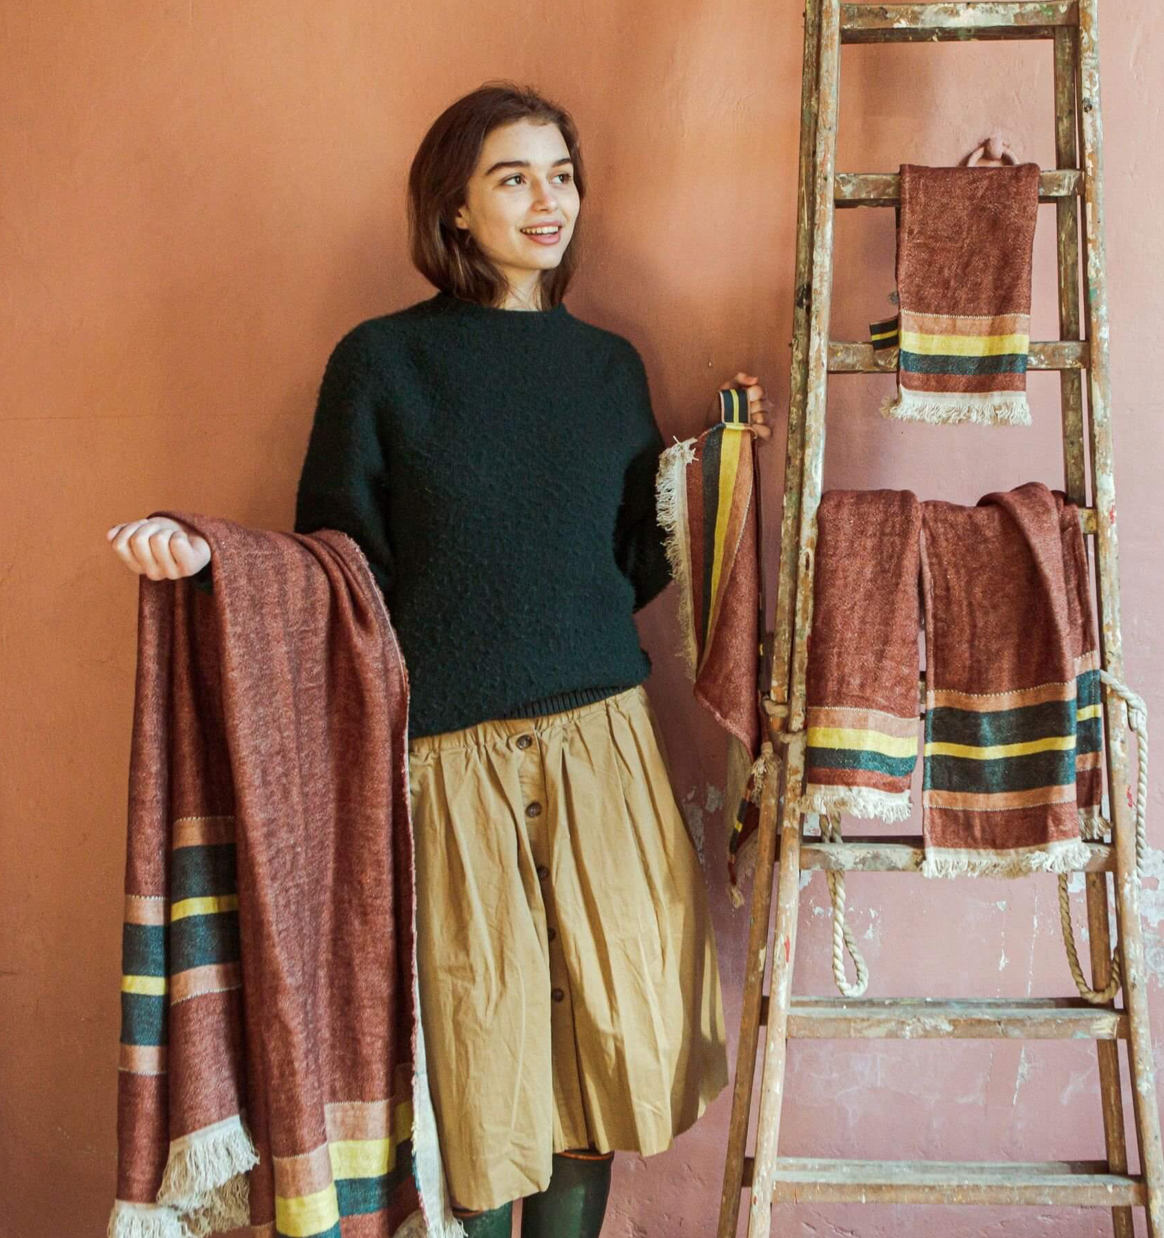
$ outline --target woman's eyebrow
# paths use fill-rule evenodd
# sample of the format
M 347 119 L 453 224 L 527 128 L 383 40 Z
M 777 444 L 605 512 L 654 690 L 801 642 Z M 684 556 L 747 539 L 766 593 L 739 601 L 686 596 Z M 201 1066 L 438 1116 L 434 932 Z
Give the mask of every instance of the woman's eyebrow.
M 513 160 L 515 161 L 499 161 L 486 170 L 485 176 L 491 175 L 496 171 L 503 168 L 526 168 L 531 166 L 530 161 Z M 554 167 L 564 164 L 572 164 L 572 159 L 567 156 L 554 161 L 550 166 Z

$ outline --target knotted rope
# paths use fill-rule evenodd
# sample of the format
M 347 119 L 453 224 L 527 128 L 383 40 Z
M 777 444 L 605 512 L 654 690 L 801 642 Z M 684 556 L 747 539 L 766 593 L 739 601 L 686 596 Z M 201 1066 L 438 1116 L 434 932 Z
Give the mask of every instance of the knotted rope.
M 843 872 L 825 871 L 832 905 L 833 921 L 832 963 L 835 982 L 839 991 L 846 997 L 859 997 L 866 991 L 868 980 L 868 969 L 845 919 L 846 896 Z M 822 840 L 828 844 L 842 841 L 840 813 L 820 815 Z M 850 983 L 845 974 L 844 953 L 846 949 L 852 959 L 856 974 L 855 982 Z

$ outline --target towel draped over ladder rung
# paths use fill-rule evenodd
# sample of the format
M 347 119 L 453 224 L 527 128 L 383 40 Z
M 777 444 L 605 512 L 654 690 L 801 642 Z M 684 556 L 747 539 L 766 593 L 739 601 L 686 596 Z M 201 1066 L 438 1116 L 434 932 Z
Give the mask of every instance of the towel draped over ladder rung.
M 835 179 L 834 201 L 837 208 L 876 207 L 898 206 L 900 202 L 900 173 L 838 173 Z M 1076 197 L 1082 192 L 1083 174 L 1078 170 L 1069 169 L 1042 172 L 1039 179 L 1039 200 L 1046 204 L 1066 198 Z
M 898 366 L 897 349 L 876 350 L 868 343 L 845 341 L 830 341 L 828 355 L 828 373 L 896 373 Z M 1087 368 L 1088 346 L 1085 341 L 1065 341 L 1031 342 L 1027 365 L 1028 370 L 1065 371 Z

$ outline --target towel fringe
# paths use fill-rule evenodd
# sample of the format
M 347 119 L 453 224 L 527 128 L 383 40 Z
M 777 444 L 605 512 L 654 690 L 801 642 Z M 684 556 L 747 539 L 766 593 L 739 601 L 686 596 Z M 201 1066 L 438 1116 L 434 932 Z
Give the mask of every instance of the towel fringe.
M 414 1171 L 421 1209 L 409 1216 L 395 1233 L 403 1238 L 464 1238 L 464 1228 L 460 1220 L 452 1213 L 427 1075 L 426 1054 L 417 983 L 414 976 L 414 994 L 416 1017 L 412 1087 L 413 1107 L 412 1139 Z
M 758 847 L 757 842 L 757 835 L 753 834 L 743 844 L 736 854 L 734 867 L 735 881 L 728 884 L 729 899 L 734 910 L 738 910 L 744 906 L 745 898 L 739 883 L 745 878 L 754 877 Z
M 188 1238 L 191 1232 L 172 1208 L 156 1204 L 148 1205 L 119 1200 L 115 1200 L 109 1219 L 106 1232 L 107 1238 Z
M 822 817 L 844 814 L 863 819 L 877 819 L 891 824 L 909 820 L 912 815 L 912 802 L 908 792 L 887 792 L 873 788 L 839 787 L 818 789 L 801 796 L 798 807 L 801 812 L 818 814 Z
M 390 1238 L 429 1238 L 429 1230 L 425 1222 L 423 1212 L 418 1209 L 408 1215 L 393 1232 Z
M 1039 872 L 1066 874 L 1085 867 L 1090 857 L 1089 849 L 1081 842 L 1071 842 L 1048 849 L 1040 848 L 1014 854 L 989 852 L 978 854 L 957 853 L 953 855 L 933 854 L 933 848 L 926 848 L 920 871 L 924 877 L 949 878 L 967 876 L 1005 878 L 1016 878 Z
M 248 1171 L 260 1162 L 250 1135 L 238 1114 L 227 1119 L 173 1141 L 157 1196 L 157 1203 L 175 1210 L 183 1232 L 199 1235 L 221 1230 L 226 1231 L 250 1224 Z
M 1031 415 L 1025 392 L 997 396 L 988 403 L 977 405 L 953 405 L 927 399 L 926 395 L 903 388 L 895 395 L 886 396 L 880 406 L 881 415 L 887 419 L 925 422 L 933 424 L 990 424 L 1031 425 Z
M 1099 806 L 1093 806 L 1088 808 L 1080 808 L 1079 813 L 1079 823 L 1081 838 L 1086 841 L 1104 841 L 1110 827 L 1109 822 L 1105 819 Z
M 681 635 L 678 653 L 684 660 L 689 679 L 694 682 L 697 670 L 698 653 L 692 604 L 690 549 L 687 542 L 686 467 L 695 461 L 695 437 L 673 443 L 661 453 L 656 478 L 657 523 L 665 532 L 664 548 L 673 579 L 679 584 L 680 599 L 679 612 Z

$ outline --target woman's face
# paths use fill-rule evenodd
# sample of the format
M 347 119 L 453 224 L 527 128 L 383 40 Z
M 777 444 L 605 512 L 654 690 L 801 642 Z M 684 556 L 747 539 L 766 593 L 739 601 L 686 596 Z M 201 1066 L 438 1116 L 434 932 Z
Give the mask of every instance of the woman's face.
M 466 189 L 466 200 L 455 217 L 456 226 L 469 229 L 477 248 L 503 272 L 513 290 L 532 288 L 541 271 L 557 268 L 570 241 L 580 205 L 568 148 L 557 126 L 523 119 L 494 128 L 484 140 L 482 152 Z M 531 229 L 549 229 L 539 235 Z

